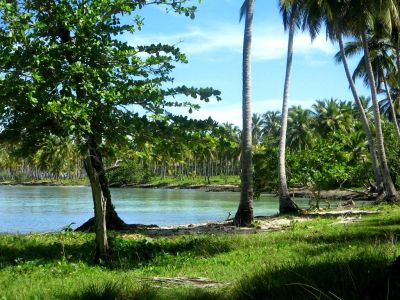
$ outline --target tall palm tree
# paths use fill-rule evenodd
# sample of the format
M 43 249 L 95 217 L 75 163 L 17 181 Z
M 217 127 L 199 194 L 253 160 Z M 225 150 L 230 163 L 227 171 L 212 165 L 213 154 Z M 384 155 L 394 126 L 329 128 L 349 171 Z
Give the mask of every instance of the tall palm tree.
M 251 53 L 252 31 L 252 26 L 254 6 L 254 0 L 245 0 L 240 11 L 240 19 L 245 18 L 245 24 L 243 44 L 243 92 L 242 90 L 243 101 L 242 105 L 243 123 L 241 149 L 241 162 L 242 166 L 241 177 L 241 193 L 239 206 L 235 216 L 234 221 L 237 226 L 246 226 L 250 225 L 254 218 L 253 211 L 253 178 L 252 155 L 252 138 L 251 91 Z
M 368 39 L 368 44 L 371 56 L 371 62 L 374 73 L 375 81 L 376 86 L 379 92 L 384 92 L 386 95 L 386 100 L 392 116 L 392 120 L 395 126 L 397 136 L 400 141 L 400 128 L 396 118 L 396 114 L 392 98 L 390 86 L 387 79 L 390 74 L 395 74 L 397 68 L 392 55 L 393 46 L 391 43 L 390 37 L 384 29 L 379 24 L 375 26 L 374 30 L 370 30 L 367 35 Z M 353 73 L 353 80 L 358 77 L 363 79 L 365 84 L 368 86 L 369 82 L 368 74 L 365 63 L 365 58 L 363 55 Z M 344 49 L 346 56 L 352 56 L 359 53 L 363 48 L 361 41 L 353 41 L 347 43 Z M 341 61 L 341 54 L 339 52 L 335 57 L 336 61 Z
M 397 201 L 398 199 L 397 192 L 393 183 L 390 173 L 386 157 L 384 141 L 381 122 L 380 115 L 379 105 L 377 97 L 377 90 L 375 85 L 375 81 L 371 63 L 366 34 L 364 30 L 361 35 L 361 37 L 363 44 L 365 56 L 365 62 L 367 69 L 370 85 L 371 95 L 374 111 L 374 121 L 377 139 L 378 155 L 380 162 L 383 180 L 388 200 L 393 201 Z
M 381 189 L 382 185 L 382 178 L 379 164 L 375 148 L 376 150 L 375 144 L 367 116 L 365 112 L 364 106 L 359 96 L 353 79 L 350 72 L 345 53 L 341 32 L 337 36 L 337 38 L 339 43 L 341 60 L 343 64 L 345 71 L 353 96 L 356 105 L 358 109 L 364 132 L 366 135 L 368 143 L 368 146 L 373 166 L 375 181 L 377 189 Z
M 373 28 L 370 23 L 370 21 L 379 21 L 386 25 L 391 26 L 393 19 L 398 18 L 397 12 L 397 8 L 392 5 L 393 1 L 392 0 L 372 1 L 368 2 L 359 0 L 349 4 L 348 11 L 348 18 L 354 18 L 356 14 L 360 17 L 358 21 L 352 20 L 356 23 L 352 27 L 353 34 L 359 37 L 362 42 L 363 46 L 365 60 L 364 61 L 367 71 L 373 106 L 374 118 L 374 122 L 376 133 L 378 156 L 380 163 L 383 181 L 386 194 L 386 199 L 389 201 L 398 201 L 398 196 L 390 174 L 385 151 L 384 137 L 382 131 L 379 105 L 377 97 L 377 89 L 375 83 L 374 73 L 372 67 L 370 51 L 369 50 L 367 34 L 368 29 Z
M 325 0 L 320 1 L 307 1 L 307 10 L 310 12 L 307 14 L 313 16 L 312 22 L 319 23 L 324 22 L 327 29 L 327 36 L 334 41 L 338 40 L 341 51 L 341 55 L 347 78 L 356 104 L 358 108 L 361 119 L 368 141 L 371 158 L 373 164 L 376 183 L 379 188 L 382 181 L 380 166 L 382 162 L 382 156 L 377 157 L 375 151 L 376 147 L 374 142 L 368 120 L 365 113 L 363 105 L 358 95 L 354 82 L 350 73 L 344 51 L 343 43 L 342 39 L 343 35 L 359 36 L 360 28 L 365 31 L 365 26 L 359 24 L 361 19 L 365 20 L 365 18 L 359 18 L 360 16 L 364 17 L 363 0 L 348 2 L 344 2 Z M 381 137 L 382 137 L 382 134 L 377 134 Z
M 290 85 L 292 64 L 293 52 L 293 42 L 296 24 L 298 20 L 299 12 L 299 5 L 298 1 L 281 1 L 281 12 L 283 16 L 284 24 L 285 29 L 289 30 L 287 54 L 287 59 L 285 79 L 282 106 L 282 114 L 280 135 L 278 167 L 279 171 L 279 209 L 280 213 L 291 213 L 296 212 L 299 210 L 298 206 L 294 203 L 290 196 L 287 184 L 286 169 L 286 144 L 287 134 L 289 89 Z

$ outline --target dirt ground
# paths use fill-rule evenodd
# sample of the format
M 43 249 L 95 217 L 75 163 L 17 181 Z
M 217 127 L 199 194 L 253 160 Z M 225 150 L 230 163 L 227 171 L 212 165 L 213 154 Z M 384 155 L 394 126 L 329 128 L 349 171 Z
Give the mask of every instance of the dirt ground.
M 141 235 L 152 236 L 167 236 L 193 234 L 211 234 L 234 233 L 241 233 L 245 234 L 283 230 L 288 228 L 297 222 L 303 222 L 316 217 L 324 217 L 337 219 L 337 224 L 352 223 L 359 221 L 363 215 L 374 214 L 380 213 L 377 211 L 367 211 L 354 208 L 345 208 L 347 209 L 342 209 L 322 211 L 315 211 L 309 212 L 305 211 L 301 214 L 294 216 L 260 216 L 256 217 L 251 227 L 236 227 L 231 219 L 225 221 L 196 224 L 192 224 L 173 226 L 164 226 L 160 227 L 155 225 L 145 226 L 147 225 L 131 225 L 137 227 L 132 227 L 135 233 L 127 233 L 122 236 L 129 237 L 135 237 L 137 232 Z

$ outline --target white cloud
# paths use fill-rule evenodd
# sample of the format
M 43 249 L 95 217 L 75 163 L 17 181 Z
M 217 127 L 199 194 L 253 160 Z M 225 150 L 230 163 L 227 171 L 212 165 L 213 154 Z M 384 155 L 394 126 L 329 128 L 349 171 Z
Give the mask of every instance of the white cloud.
M 173 109 L 174 113 L 179 114 L 186 115 L 194 119 L 206 119 L 209 117 L 220 123 L 228 122 L 240 127 L 242 126 L 242 112 L 241 101 L 230 103 L 224 101 L 220 102 L 212 101 L 209 103 L 201 103 L 201 109 L 190 114 L 188 113 L 187 109 Z M 252 102 L 252 112 L 262 114 L 268 111 L 281 111 L 282 99 L 273 98 L 269 99 L 259 100 Z M 290 106 L 296 106 L 300 105 L 304 108 L 310 108 L 315 101 L 310 99 L 290 99 Z
M 242 50 L 243 28 L 242 24 L 232 25 L 223 24 L 213 27 L 206 28 L 192 27 L 183 32 L 171 34 L 138 34 L 131 42 L 136 44 L 165 43 L 177 45 L 185 53 L 189 55 L 209 54 L 220 51 L 227 53 L 231 53 L 240 54 Z M 254 29 L 252 51 L 253 58 L 256 60 L 271 60 L 285 58 L 287 49 L 287 35 L 282 28 L 274 25 L 262 24 L 258 24 Z M 295 35 L 294 46 L 294 51 L 298 54 L 302 54 L 319 53 L 331 55 L 335 50 L 334 46 L 322 36 L 318 36 L 312 43 L 308 34 L 303 33 L 299 33 Z

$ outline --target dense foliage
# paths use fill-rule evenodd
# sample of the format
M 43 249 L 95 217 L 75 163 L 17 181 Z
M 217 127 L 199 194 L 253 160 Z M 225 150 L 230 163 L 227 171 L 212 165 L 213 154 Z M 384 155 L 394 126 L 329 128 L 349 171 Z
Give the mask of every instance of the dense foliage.
M 331 189 L 355 187 L 368 187 L 370 182 L 374 181 L 368 147 L 365 136 L 361 129 L 361 124 L 357 117 L 358 112 L 350 103 L 331 99 L 326 99 L 313 105 L 312 110 L 305 110 L 299 107 L 293 107 L 289 110 L 287 163 L 289 184 L 292 187 L 307 187 L 316 192 L 325 189 Z M 267 190 L 274 191 L 278 190 L 277 167 L 277 137 L 268 133 L 275 130 L 276 124 L 269 121 L 272 112 L 264 115 L 267 121 L 261 130 L 262 149 L 255 157 L 255 167 L 256 173 L 255 178 L 257 191 Z M 398 172 L 397 167 L 399 160 L 396 151 L 398 142 L 395 135 L 393 123 L 384 120 L 384 131 L 389 147 L 389 160 L 393 178 L 396 179 Z

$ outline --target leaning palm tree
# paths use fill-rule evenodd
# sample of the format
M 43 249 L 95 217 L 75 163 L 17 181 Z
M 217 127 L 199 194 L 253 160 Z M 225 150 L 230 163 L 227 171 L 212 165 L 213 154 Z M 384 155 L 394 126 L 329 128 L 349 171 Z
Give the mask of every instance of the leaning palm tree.
M 243 99 L 242 108 L 243 130 L 242 128 L 241 155 L 241 162 L 242 166 L 241 175 L 241 193 L 239 206 L 235 216 L 234 221 L 237 226 L 249 226 L 253 220 L 253 178 L 252 155 L 252 126 L 251 103 L 251 53 L 252 31 L 252 25 L 254 6 L 254 0 L 245 0 L 240 11 L 240 20 L 245 16 L 245 24 L 243 44 L 243 88 L 242 95 Z
M 395 108 L 393 103 L 391 89 L 387 79 L 390 74 L 396 74 L 396 65 L 391 54 L 394 47 L 391 43 L 390 37 L 382 27 L 379 23 L 376 27 L 367 34 L 369 50 L 370 50 L 372 68 L 374 72 L 375 83 L 379 92 L 384 92 L 386 95 L 386 101 L 391 113 L 392 120 L 395 126 L 397 137 L 400 141 L 400 128 L 396 116 Z M 369 80 L 365 62 L 365 58 L 363 55 L 358 64 L 354 70 L 352 78 L 354 79 L 358 77 L 363 79 L 365 85 L 369 86 Z M 345 54 L 349 57 L 358 54 L 362 51 L 363 47 L 362 43 L 359 41 L 353 41 L 347 43 L 345 47 Z M 337 61 L 341 62 L 341 54 L 339 53 L 334 57 Z M 397 85 L 396 79 L 395 82 Z
M 367 33 L 369 29 L 373 28 L 373 23 L 378 21 L 387 26 L 387 30 L 390 32 L 391 28 L 389 27 L 394 23 L 398 23 L 398 13 L 397 8 L 394 4 L 393 0 L 369 1 L 361 0 L 357 0 L 345 4 L 345 8 L 347 20 L 351 20 L 349 29 L 351 29 L 352 34 L 360 39 L 362 43 L 364 52 L 364 61 L 367 71 L 372 100 L 377 144 L 378 156 L 381 169 L 383 182 L 386 194 L 386 199 L 389 201 L 398 201 L 398 196 L 391 177 L 385 151 L 384 137 L 382 131 L 379 105 L 377 97 L 377 91 L 368 43 Z
M 353 32 L 360 26 L 356 22 L 360 20 L 360 17 L 353 16 L 349 16 L 349 11 L 353 11 L 357 15 L 357 3 L 358 7 L 363 4 L 363 0 L 357 1 L 352 1 L 352 3 L 326 0 L 322 0 L 320 1 L 307 1 L 306 9 L 308 10 L 308 15 L 312 17 L 310 22 L 321 23 L 325 23 L 327 35 L 332 41 L 338 41 L 340 48 L 340 55 L 345 71 L 354 99 L 356 105 L 359 111 L 359 115 L 361 119 L 364 131 L 367 137 L 371 158 L 373 166 L 376 184 L 379 190 L 383 182 L 380 169 L 380 163 L 381 159 L 377 157 L 375 149 L 376 149 L 375 143 L 372 134 L 367 116 L 366 116 L 363 104 L 359 97 L 353 80 L 350 72 L 345 54 L 343 43 L 343 36 L 348 35 L 354 36 L 359 34 Z
M 278 162 L 279 176 L 279 209 L 280 213 L 291 213 L 296 212 L 299 210 L 298 206 L 294 203 L 290 196 L 287 183 L 286 170 L 286 144 L 287 134 L 288 112 L 288 105 L 289 91 L 291 75 L 293 52 L 293 42 L 296 24 L 298 26 L 299 6 L 299 1 L 287 1 L 283 0 L 281 3 L 281 12 L 283 16 L 284 24 L 285 29 L 289 30 L 286 71 L 282 105 L 282 114 L 280 135 L 279 148 L 279 158 Z
M 340 55 L 345 71 L 353 96 L 355 102 L 358 109 L 363 128 L 367 138 L 371 159 L 373 166 L 376 188 L 376 189 L 380 190 L 382 186 L 382 178 L 378 160 L 376 153 L 376 149 L 375 144 L 372 133 L 370 128 L 369 121 L 365 112 L 364 106 L 358 94 L 353 78 L 352 78 L 345 53 L 342 37 L 340 33 L 337 36 L 340 48 Z

